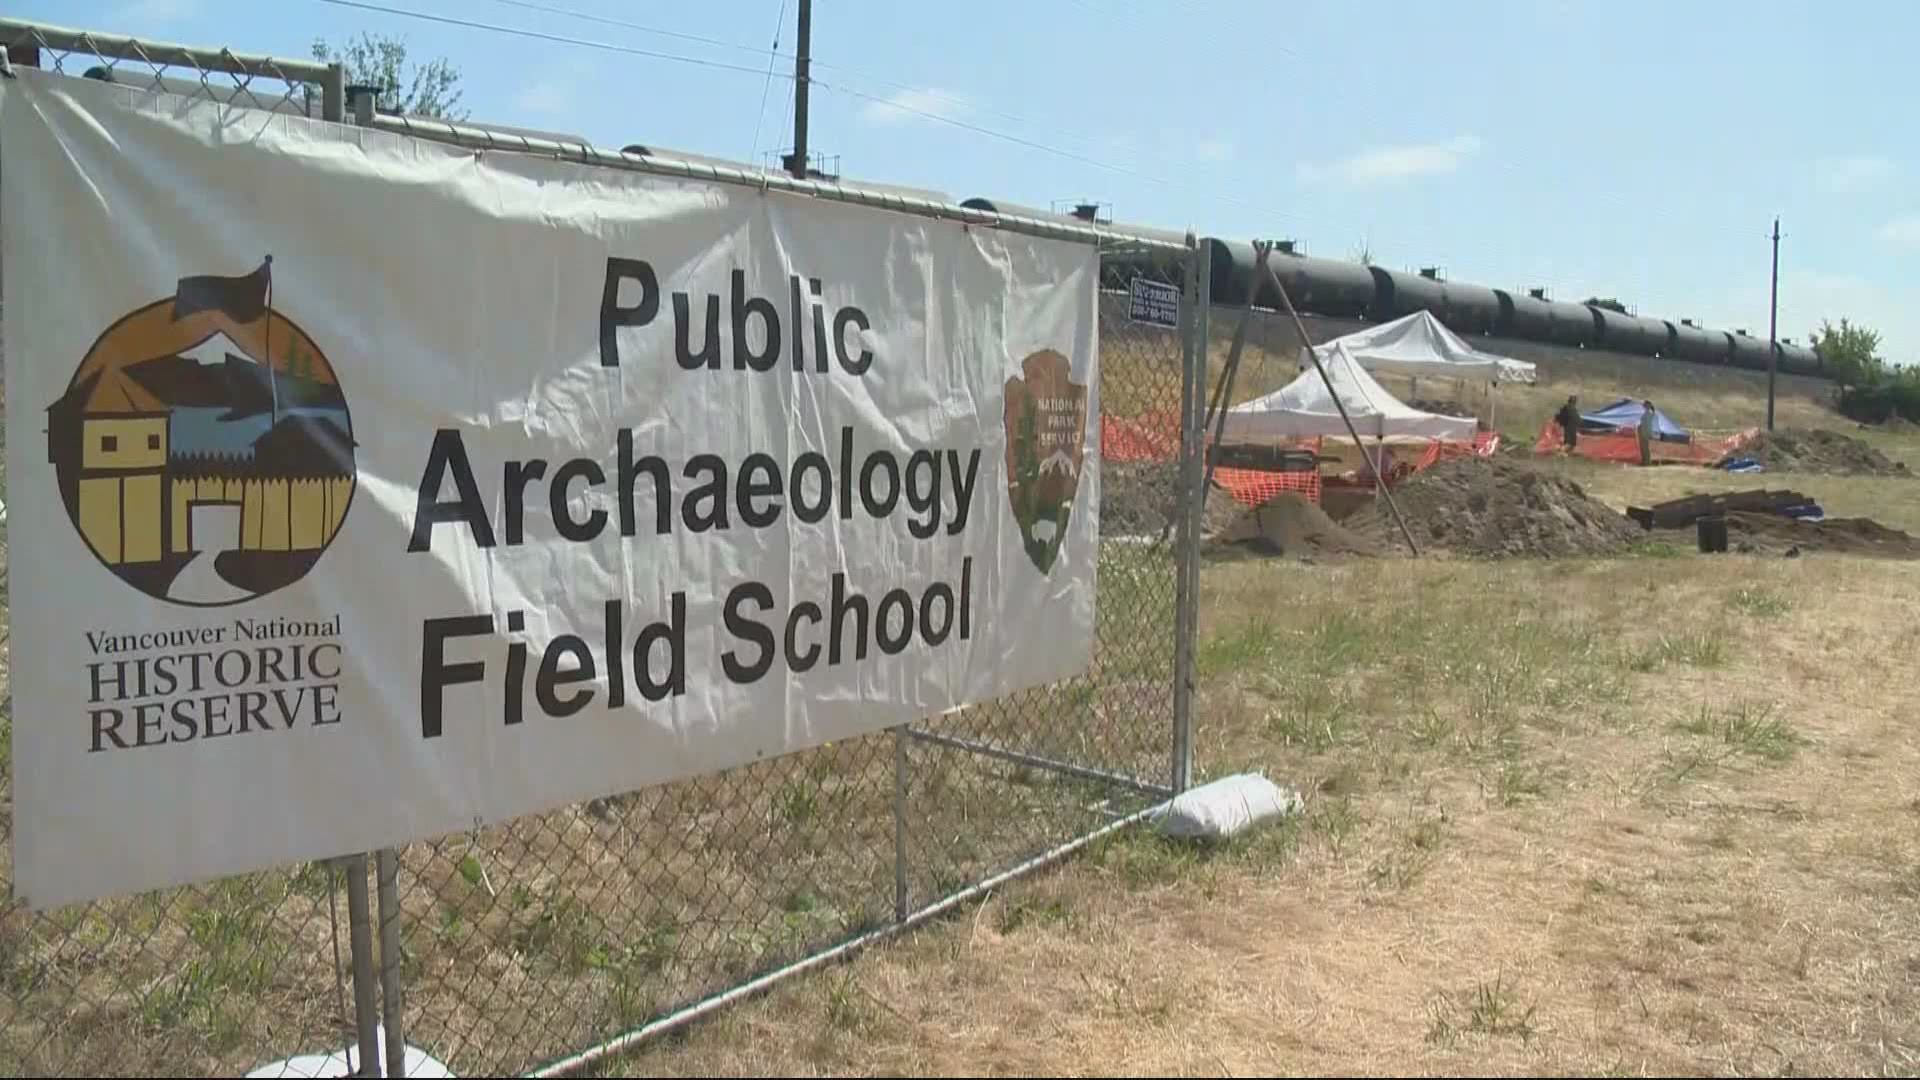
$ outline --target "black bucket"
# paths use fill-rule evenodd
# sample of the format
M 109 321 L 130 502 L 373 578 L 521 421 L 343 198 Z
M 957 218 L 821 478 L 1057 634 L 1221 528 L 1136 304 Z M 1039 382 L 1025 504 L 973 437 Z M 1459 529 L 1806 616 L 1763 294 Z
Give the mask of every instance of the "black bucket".
M 1697 530 L 1698 550 L 1703 553 L 1725 553 L 1728 549 L 1728 530 L 1725 516 L 1702 516 L 1697 522 Z

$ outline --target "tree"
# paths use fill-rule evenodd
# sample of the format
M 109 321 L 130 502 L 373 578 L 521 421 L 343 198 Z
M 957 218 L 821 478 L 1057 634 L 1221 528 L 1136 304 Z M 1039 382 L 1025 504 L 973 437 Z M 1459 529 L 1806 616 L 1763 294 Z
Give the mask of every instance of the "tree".
M 1813 346 L 1832 373 L 1834 380 L 1842 385 L 1869 386 L 1878 384 L 1886 373 L 1884 360 L 1879 356 L 1880 337 L 1877 331 L 1850 323 L 1848 319 L 1842 318 L 1837 328 L 1824 319 L 1819 331 L 1812 335 Z
M 380 88 L 381 106 L 411 115 L 451 120 L 466 120 L 468 113 L 459 107 L 461 96 L 458 84 L 462 75 L 443 56 L 407 71 L 407 49 L 403 40 L 390 37 L 375 37 L 364 32 L 341 49 L 332 49 L 324 39 L 315 39 L 311 50 L 316 59 L 328 63 L 340 63 L 346 70 L 348 85 L 371 85 Z

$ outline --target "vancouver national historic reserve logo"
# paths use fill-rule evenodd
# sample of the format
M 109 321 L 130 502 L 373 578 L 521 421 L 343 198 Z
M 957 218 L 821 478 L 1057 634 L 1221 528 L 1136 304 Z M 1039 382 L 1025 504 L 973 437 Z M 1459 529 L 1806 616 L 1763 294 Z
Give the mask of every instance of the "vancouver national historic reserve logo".
M 48 408 L 48 449 L 67 512 L 86 545 L 119 578 L 152 597 L 188 606 L 218 606 L 246 601 L 292 583 L 308 573 L 344 521 L 355 487 L 354 445 L 348 408 L 331 365 L 313 339 L 272 307 L 271 256 L 256 271 L 239 277 L 197 276 L 180 279 L 175 294 L 130 312 L 104 331 L 82 360 L 65 393 Z
M 1005 390 L 1004 421 L 1007 438 L 1006 460 L 1010 502 L 1028 556 L 1043 574 L 1049 571 L 1065 538 L 1083 464 L 1087 387 L 1071 382 L 1069 360 L 1056 350 L 1042 350 L 1026 357 L 1021 374 L 1009 378 Z

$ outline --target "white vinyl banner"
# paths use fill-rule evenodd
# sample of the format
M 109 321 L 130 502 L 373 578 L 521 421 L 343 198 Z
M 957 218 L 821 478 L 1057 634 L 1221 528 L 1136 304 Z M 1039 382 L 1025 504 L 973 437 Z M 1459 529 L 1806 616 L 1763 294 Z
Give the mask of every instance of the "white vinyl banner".
M 11 541 L 15 894 L 37 908 L 397 844 L 819 745 L 1082 673 L 1091 661 L 1098 540 L 1097 254 L 1092 247 L 738 186 L 663 179 L 513 154 L 482 154 L 366 130 L 26 71 L 0 83 L 0 202 Z

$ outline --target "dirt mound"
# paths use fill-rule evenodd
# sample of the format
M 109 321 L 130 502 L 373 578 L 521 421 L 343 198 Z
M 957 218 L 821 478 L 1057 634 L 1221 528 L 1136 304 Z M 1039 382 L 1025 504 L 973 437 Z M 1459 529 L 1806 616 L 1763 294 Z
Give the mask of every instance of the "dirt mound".
M 1210 537 L 1215 544 L 1240 546 L 1263 553 L 1294 556 L 1379 555 L 1381 546 L 1370 538 L 1358 536 L 1330 518 L 1317 505 L 1297 494 L 1284 492 L 1258 507 L 1244 507 Z
M 1636 523 L 1585 493 L 1576 482 L 1540 473 L 1522 464 L 1496 458 L 1460 457 L 1437 464 L 1394 488 L 1392 494 L 1410 530 L 1422 547 L 1490 557 L 1545 557 L 1620 553 L 1644 533 Z M 1347 523 L 1351 532 L 1383 544 L 1405 545 L 1386 505 L 1378 504 L 1356 513 Z
M 1920 558 L 1920 539 L 1867 518 L 1840 518 L 1811 521 L 1766 514 L 1738 511 L 1727 514 L 1728 548 L 1743 552 L 1788 554 L 1821 551 L 1909 559 Z
M 1448 416 L 1470 419 L 1476 419 L 1476 413 L 1474 409 L 1457 401 L 1419 398 L 1413 398 L 1404 402 L 1412 408 L 1437 415 Z
M 1761 432 L 1753 441 L 1732 456 L 1753 457 L 1775 470 L 1848 475 L 1902 476 L 1910 475 L 1907 465 L 1892 460 L 1863 440 L 1837 432 L 1819 429 L 1781 429 L 1771 433 Z
M 1101 466 L 1100 528 L 1104 536 L 1157 535 L 1167 526 L 1176 505 L 1178 470 L 1176 463 L 1106 461 Z

